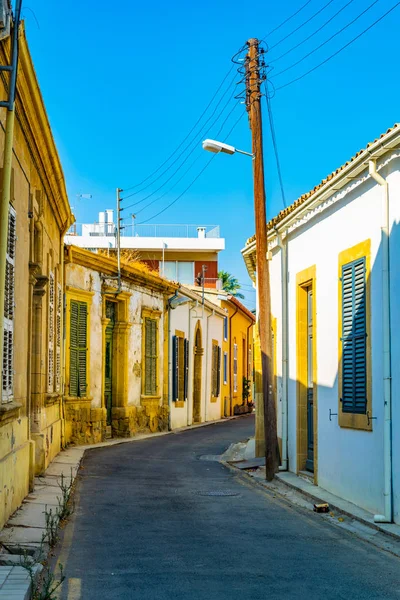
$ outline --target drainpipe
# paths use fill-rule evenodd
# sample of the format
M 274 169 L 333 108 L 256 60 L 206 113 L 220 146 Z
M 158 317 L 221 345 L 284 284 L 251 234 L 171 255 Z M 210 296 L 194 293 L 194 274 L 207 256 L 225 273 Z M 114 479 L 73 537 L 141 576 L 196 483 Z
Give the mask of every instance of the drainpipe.
M 280 470 L 288 471 L 288 345 L 288 280 L 287 243 L 282 242 L 281 234 L 275 229 L 277 236 L 277 244 L 281 251 L 281 282 L 282 288 L 281 292 L 282 330 L 282 405 L 281 409 L 282 413 L 282 453 Z
M 206 352 L 205 369 L 205 422 L 207 422 L 207 415 L 208 393 L 207 389 L 208 381 L 208 366 L 209 344 L 209 319 L 214 316 L 215 312 L 216 311 L 212 310 L 211 314 L 206 317 L 207 321 L 207 325 L 206 329 L 207 333 Z M 204 309 L 204 303 L 203 305 L 203 311 Z
M 16 85 L 18 61 L 18 39 L 20 19 L 21 7 L 22 0 L 17 0 L 12 34 L 11 47 L 11 66 L 3 67 L 1 69 L 10 71 L 9 97 L 7 102 L 4 101 L 0 102 L 0 107 L 7 107 L 3 161 L 2 187 L 0 201 L 0 306 L 2 315 L 5 299 L 6 260 L 8 237 L 8 221 L 9 207 L 11 195 L 11 182 L 15 113 L 15 105 Z M 1 373 L 3 373 L 4 331 L 4 319 L 0 317 L 0 343 Z M 0 401 L 2 397 L 2 386 L 0 389 Z
M 383 345 L 383 381 L 384 403 L 384 428 L 383 432 L 384 452 L 384 515 L 374 515 L 374 522 L 384 522 L 388 523 L 392 522 L 393 503 L 392 490 L 392 423 L 391 374 L 390 303 L 390 281 L 389 232 L 389 195 L 388 182 L 376 171 L 376 161 L 371 159 L 368 163 L 369 169 L 369 174 L 383 189 L 382 204 L 381 242 L 382 254 L 382 286 L 383 304 L 382 313 Z
M 232 362 L 233 358 L 232 339 L 232 329 L 231 325 L 234 317 L 238 312 L 238 308 L 236 305 L 235 311 L 229 318 L 229 375 L 229 388 L 230 396 L 229 400 L 230 404 L 229 412 L 232 413 L 233 391 L 233 381 Z M 228 416 L 232 416 L 231 414 Z

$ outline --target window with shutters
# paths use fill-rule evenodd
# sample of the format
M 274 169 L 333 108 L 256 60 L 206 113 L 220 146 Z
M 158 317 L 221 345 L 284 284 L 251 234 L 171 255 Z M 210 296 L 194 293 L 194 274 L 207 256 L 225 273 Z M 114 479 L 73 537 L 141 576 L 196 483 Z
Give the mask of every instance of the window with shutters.
M 227 383 L 228 371 L 228 353 L 226 352 L 224 352 L 223 361 L 223 375 L 224 385 L 228 384 Z
M 234 342 L 233 349 L 233 391 L 236 392 L 238 391 L 238 345 Z
M 184 401 L 187 400 L 188 380 L 189 345 L 188 341 L 184 336 L 184 332 L 176 331 L 172 341 L 172 361 L 173 365 L 172 382 L 172 397 L 173 401 L 181 404 L 177 404 L 183 406 Z
M 339 425 L 346 427 L 370 430 L 372 421 L 367 417 L 371 417 L 371 393 L 369 377 L 370 367 L 370 342 L 368 337 L 369 325 L 369 284 L 370 244 L 369 240 L 339 254 L 339 361 Z
M 47 390 L 50 393 L 54 391 L 54 330 L 55 308 L 55 283 L 54 272 L 49 272 L 48 297 L 48 367 Z
M 221 359 L 221 349 L 218 344 L 217 340 L 212 340 L 212 354 L 211 377 L 211 396 L 215 399 L 219 397 L 220 393 L 220 381 Z
M 158 387 L 158 376 L 157 372 L 158 358 L 158 319 L 156 318 L 144 317 L 144 324 L 144 380 L 143 393 L 147 396 L 153 396 L 157 395 Z
M 224 318 L 224 340 L 227 341 L 228 339 L 228 318 L 226 315 Z
M 366 320 L 366 292 L 365 257 L 342 266 L 342 393 L 342 412 L 366 414 L 367 406 Z
M 69 395 L 73 397 L 86 397 L 87 393 L 87 372 L 88 334 L 87 330 L 88 312 L 88 304 L 82 301 L 70 300 L 70 337 L 69 360 Z
M 60 283 L 57 283 L 56 311 L 56 329 L 55 333 L 56 337 L 56 343 L 55 366 L 55 388 L 57 392 L 61 392 L 61 354 L 62 332 L 62 321 L 63 299 L 62 288 Z
M 10 205 L 8 220 L 8 229 L 6 259 L 5 295 L 4 304 L 4 333 L 2 391 L 2 402 L 8 402 L 12 400 L 13 396 L 13 389 L 14 375 L 13 364 L 14 342 L 15 299 L 15 266 L 16 244 L 16 212 Z

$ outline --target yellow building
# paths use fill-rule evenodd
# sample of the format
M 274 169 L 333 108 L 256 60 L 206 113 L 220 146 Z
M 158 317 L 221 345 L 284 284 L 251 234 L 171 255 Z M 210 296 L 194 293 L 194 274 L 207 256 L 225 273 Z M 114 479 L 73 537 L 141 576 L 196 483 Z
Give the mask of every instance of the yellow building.
M 65 436 L 68 443 L 94 443 L 102 441 L 107 437 L 130 437 L 141 431 L 161 431 L 168 429 L 168 298 L 172 297 L 179 286 L 149 271 L 144 264 L 122 262 L 120 286 L 118 280 L 117 263 L 115 259 L 73 246 L 66 246 L 65 268 L 66 316 L 65 373 Z
M 62 432 L 61 422 L 63 298 L 63 235 L 73 220 L 68 202 L 63 174 L 27 44 L 23 26 L 21 26 L 14 132 L 7 254 L 6 294 L 5 301 L 3 370 L 0 412 L 0 527 L 4 524 L 8 517 L 21 503 L 32 485 L 34 472 L 41 473 L 60 449 Z M 10 44 L 7 38 L 0 43 L 0 64 L 5 65 L 10 63 Z M 0 164 L 3 164 L 5 132 L 5 109 L 0 114 Z M 4 81 L 0 80 L 0 97 L 7 97 Z
M 235 297 L 221 290 L 206 290 L 206 297 L 226 311 L 223 328 L 222 357 L 222 391 L 221 416 L 229 416 L 252 410 L 253 356 L 253 335 L 255 316 Z

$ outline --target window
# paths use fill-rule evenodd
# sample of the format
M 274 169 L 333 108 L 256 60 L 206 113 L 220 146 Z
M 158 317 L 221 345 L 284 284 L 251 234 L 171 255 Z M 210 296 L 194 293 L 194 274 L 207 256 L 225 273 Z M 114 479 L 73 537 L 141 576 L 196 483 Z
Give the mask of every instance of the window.
M 366 327 L 366 259 L 363 257 L 350 263 L 343 265 L 341 274 L 342 326 L 342 335 L 341 339 L 342 349 L 342 411 L 345 413 L 366 414 L 367 408 L 367 347 L 366 340 L 367 336 Z
M 164 261 L 164 276 L 168 279 L 175 281 L 178 281 L 183 284 L 188 284 L 192 285 L 194 282 L 194 262 L 170 261 Z
M 62 324 L 62 320 L 63 298 L 61 283 L 57 283 L 57 294 L 56 317 L 56 359 L 55 382 L 55 386 L 57 392 L 61 391 L 61 358 Z
M 86 302 L 71 300 L 70 305 L 70 351 L 69 390 L 70 396 L 77 397 L 85 397 L 87 392 L 87 322 L 88 310 Z
M 236 343 L 234 343 L 233 350 L 234 348 L 233 355 L 233 391 L 236 392 L 238 391 L 237 379 L 238 369 L 238 347 Z
M 158 354 L 157 349 L 158 327 L 158 320 L 150 317 L 145 317 L 144 330 L 145 335 L 144 348 L 144 395 L 151 396 L 155 396 L 157 393 L 158 378 L 157 380 L 157 360 Z
M 55 296 L 55 284 L 54 273 L 50 271 L 49 276 L 49 281 L 48 296 L 49 300 L 48 309 L 48 368 L 47 391 L 51 393 L 54 389 L 54 318 Z
M 214 340 L 212 342 L 212 363 L 211 386 L 211 395 L 215 398 L 219 397 L 220 393 L 220 380 L 221 358 L 221 349 L 218 345 L 218 341 Z
M 224 383 L 226 386 L 227 382 L 228 364 L 228 353 L 226 352 L 224 352 L 223 361 L 223 377 Z
M 173 348 L 173 352 L 172 395 L 173 401 L 178 401 L 182 402 L 187 400 L 188 386 L 188 370 L 189 348 L 189 341 L 185 339 L 183 334 L 179 333 L 172 338 Z
M 251 345 L 249 345 L 248 356 L 248 377 L 249 379 L 253 377 L 253 364 L 252 353 L 252 349 Z
M 14 375 L 13 366 L 14 325 L 14 319 L 15 301 L 14 297 L 15 291 L 15 265 L 16 243 L 16 214 L 14 209 L 10 205 L 8 220 L 8 229 L 6 259 L 5 295 L 4 304 L 4 333 L 3 364 L 2 389 L 2 402 L 8 402 L 12 400 Z
M 226 315 L 224 318 L 224 340 L 227 341 L 228 337 L 228 318 Z

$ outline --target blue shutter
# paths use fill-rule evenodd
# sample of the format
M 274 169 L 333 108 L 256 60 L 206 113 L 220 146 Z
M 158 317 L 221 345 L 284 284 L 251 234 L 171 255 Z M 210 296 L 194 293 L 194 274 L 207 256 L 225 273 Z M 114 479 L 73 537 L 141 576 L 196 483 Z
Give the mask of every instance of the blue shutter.
M 365 414 L 367 405 L 367 375 L 366 352 L 366 277 L 365 257 L 342 266 L 342 403 L 342 411 L 348 413 Z
M 179 358 L 178 345 L 179 341 L 177 336 L 173 336 L 172 341 L 172 400 L 177 402 L 178 398 L 178 393 L 179 371 Z

